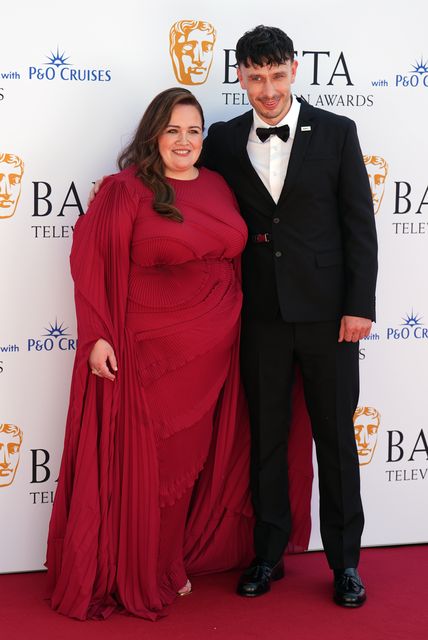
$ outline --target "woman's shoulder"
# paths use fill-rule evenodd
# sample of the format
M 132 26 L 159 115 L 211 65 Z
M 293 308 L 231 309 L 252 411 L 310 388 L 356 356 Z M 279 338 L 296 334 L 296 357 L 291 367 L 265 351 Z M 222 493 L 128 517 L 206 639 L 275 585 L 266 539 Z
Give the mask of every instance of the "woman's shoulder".
M 205 191 L 215 190 L 216 196 L 222 195 L 226 199 L 235 201 L 235 196 L 233 191 L 221 174 L 205 167 L 200 167 L 201 185 Z
M 205 167 L 201 167 L 199 170 L 201 179 L 204 182 L 208 185 L 212 185 L 213 187 L 217 188 L 221 187 L 230 192 L 230 188 L 228 184 L 221 174 Z
M 118 172 L 107 177 L 103 182 L 117 188 L 126 189 L 132 197 L 139 199 L 144 195 L 152 195 L 150 190 L 136 175 L 136 167 L 132 165 Z

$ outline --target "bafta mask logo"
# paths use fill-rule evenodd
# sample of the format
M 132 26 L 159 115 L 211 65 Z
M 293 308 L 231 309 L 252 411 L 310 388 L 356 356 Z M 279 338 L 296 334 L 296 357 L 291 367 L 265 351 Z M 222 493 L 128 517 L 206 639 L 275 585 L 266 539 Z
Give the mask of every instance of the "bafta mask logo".
M 380 414 L 374 407 L 357 407 L 353 417 L 354 425 L 355 438 L 357 446 L 359 461 L 360 466 L 366 465 L 370 463 L 373 457 L 377 442 L 378 432 L 380 424 Z
M 0 487 L 10 486 L 14 480 L 20 457 L 20 449 L 23 437 L 22 429 L 12 424 L 5 424 L 0 424 Z
M 0 219 L 12 217 L 15 212 L 19 199 L 21 191 L 21 183 L 24 170 L 24 163 L 17 155 L 5 153 L 0 153 Z
M 388 173 L 388 165 L 385 159 L 379 156 L 369 156 L 365 155 L 364 159 L 369 179 L 373 202 L 374 209 L 374 213 L 377 214 L 379 210 L 384 194 L 386 178 Z
M 216 31 L 212 24 L 204 21 L 188 20 L 182 20 L 175 23 L 170 30 L 170 54 L 176 79 L 180 84 L 189 85 L 199 85 L 205 83 L 208 77 L 212 62 L 214 45 L 216 40 Z

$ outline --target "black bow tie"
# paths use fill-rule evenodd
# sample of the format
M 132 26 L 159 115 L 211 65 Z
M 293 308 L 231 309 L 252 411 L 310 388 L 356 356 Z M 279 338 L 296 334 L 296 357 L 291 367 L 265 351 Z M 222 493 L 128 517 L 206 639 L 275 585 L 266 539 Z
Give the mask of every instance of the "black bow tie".
M 260 127 L 256 129 L 256 133 L 260 140 L 264 142 L 272 135 L 276 135 L 285 142 L 288 140 L 290 133 L 290 129 L 288 124 L 278 127 L 262 128 Z

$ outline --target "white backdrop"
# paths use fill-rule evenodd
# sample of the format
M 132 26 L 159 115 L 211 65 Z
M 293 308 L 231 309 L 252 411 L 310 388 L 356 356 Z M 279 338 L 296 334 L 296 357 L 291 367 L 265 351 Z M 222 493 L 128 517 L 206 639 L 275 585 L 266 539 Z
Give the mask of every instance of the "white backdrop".
M 115 158 L 132 133 L 147 103 L 158 91 L 177 84 L 169 52 L 169 28 L 180 19 L 203 20 L 214 25 L 217 35 L 207 81 L 191 88 L 203 104 L 208 124 L 219 119 L 229 119 L 248 109 L 232 68 L 234 44 L 242 32 L 260 23 L 278 25 L 293 38 L 299 64 L 295 92 L 313 104 L 349 116 L 357 122 L 363 154 L 386 159 L 387 171 L 368 164 L 369 173 L 378 175 L 375 192 L 380 249 L 378 317 L 372 338 L 361 342 L 361 406 L 375 408 L 381 417 L 372 421 L 368 446 L 377 445 L 372 455 L 361 456 L 361 469 L 366 521 L 363 544 L 374 545 L 428 542 L 428 429 L 425 405 L 428 353 L 427 241 L 428 237 L 428 179 L 426 170 L 428 83 L 427 5 L 421 1 L 404 4 L 382 0 L 345 5 L 339 0 L 302 0 L 294 6 L 275 0 L 258 9 L 243 0 L 205 4 L 190 0 L 151 3 L 141 0 L 110 1 L 74 2 L 64 15 L 53 0 L 9 4 L 2 14 L 3 29 L 0 44 L 0 296 L 2 303 L 0 342 L 0 424 L 15 424 L 21 432 L 0 427 L 0 499 L 2 515 L 0 572 L 40 569 L 43 565 L 47 528 L 60 460 L 76 331 L 68 261 L 73 225 L 85 204 L 91 181 L 115 170 Z M 314 524 L 310 548 L 320 548 L 316 490 L 313 503 Z

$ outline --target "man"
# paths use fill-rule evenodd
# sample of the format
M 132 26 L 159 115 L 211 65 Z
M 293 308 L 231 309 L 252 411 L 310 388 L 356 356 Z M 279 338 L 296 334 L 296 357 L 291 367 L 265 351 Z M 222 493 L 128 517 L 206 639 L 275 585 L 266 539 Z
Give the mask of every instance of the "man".
M 321 532 L 327 558 L 334 575 L 334 600 L 342 606 L 358 607 L 366 600 L 365 590 L 357 571 L 364 519 L 360 496 L 358 455 L 354 436 L 353 417 L 359 394 L 358 341 L 369 334 L 375 314 L 375 286 L 377 270 L 377 244 L 370 186 L 353 121 L 313 107 L 291 95 L 297 69 L 292 40 L 278 28 L 259 26 L 239 39 L 236 50 L 239 81 L 254 109 L 230 121 L 212 124 L 204 145 L 204 164 L 222 174 L 233 189 L 249 229 L 249 240 L 243 258 L 243 280 L 244 298 L 241 355 L 243 377 L 249 404 L 252 434 L 251 487 L 256 519 L 254 538 L 256 558 L 238 582 L 238 594 L 250 597 L 266 594 L 273 580 L 284 577 L 282 557 L 291 529 L 286 456 L 291 407 L 290 397 L 295 363 L 301 370 L 318 458 Z
M 170 53 L 175 75 L 178 82 L 185 85 L 198 85 L 206 82 L 212 62 L 214 45 L 216 38 L 216 32 L 213 26 L 209 23 L 202 21 L 183 20 L 175 23 L 171 28 L 170 33 Z
M 21 184 L 24 168 L 23 160 L 14 154 L 0 153 L 0 219 L 12 217 L 15 212 L 19 199 L 21 191 Z
M 388 165 L 385 159 L 379 156 L 371 156 L 365 155 L 364 158 L 369 179 L 373 202 L 374 209 L 374 213 L 377 214 L 379 210 L 384 194 L 386 178 L 388 173 Z

